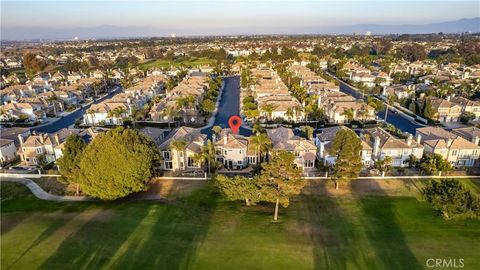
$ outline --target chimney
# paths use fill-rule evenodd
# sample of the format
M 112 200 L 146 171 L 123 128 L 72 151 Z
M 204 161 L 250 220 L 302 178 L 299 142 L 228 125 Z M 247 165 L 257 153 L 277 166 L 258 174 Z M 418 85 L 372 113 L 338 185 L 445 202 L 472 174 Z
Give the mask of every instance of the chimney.
M 407 140 L 407 145 L 410 146 L 412 145 L 413 136 L 410 134 L 409 133 Z
M 56 145 L 60 145 L 60 141 L 58 133 L 57 132 L 54 136 L 55 141 Z
M 380 137 L 378 136 L 377 135 L 374 139 L 373 155 L 375 157 L 377 157 L 378 154 L 380 149 L 379 150 L 380 141 Z
M 18 138 L 20 143 L 20 146 L 23 145 L 24 141 L 22 135 L 23 134 L 18 134 Z
M 447 147 L 450 147 L 452 145 L 453 141 L 450 137 L 447 141 Z
M 479 136 L 475 136 L 475 138 L 474 136 L 472 142 L 476 145 L 478 146 L 480 143 L 480 137 Z
M 45 143 L 44 136 L 44 134 L 40 134 L 39 137 L 40 137 L 40 141 L 43 145 Z
M 421 134 L 417 134 L 416 137 L 416 141 L 419 145 L 421 142 Z
M 445 100 L 450 101 L 451 96 L 450 95 L 445 98 L 447 99 Z
M 228 142 L 228 134 L 225 133 L 223 139 L 223 143 L 225 146 Z

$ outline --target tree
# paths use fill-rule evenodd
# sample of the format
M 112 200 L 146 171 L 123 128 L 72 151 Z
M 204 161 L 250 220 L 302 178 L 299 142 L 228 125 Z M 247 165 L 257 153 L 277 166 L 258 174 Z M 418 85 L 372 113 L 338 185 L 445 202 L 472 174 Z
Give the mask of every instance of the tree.
M 465 111 L 463 112 L 462 113 L 460 117 L 461 122 L 466 123 L 467 123 L 475 119 L 476 117 L 476 115 L 474 113 Z
M 79 182 L 81 187 L 86 194 L 105 200 L 112 200 L 126 196 L 132 193 L 146 190 L 151 177 L 155 174 L 160 162 L 160 155 L 156 146 L 149 138 L 132 129 L 126 129 L 119 127 L 98 136 L 86 147 L 81 157 L 79 164 Z
M 422 115 L 427 118 L 432 119 L 434 118 L 435 112 L 432 106 L 431 101 L 427 98 L 425 98 L 422 109 Z
M 262 170 L 258 178 L 258 184 L 260 187 L 262 201 L 275 202 L 274 220 L 278 220 L 278 208 L 280 203 L 284 207 L 288 207 L 291 196 L 299 194 L 301 190 L 305 185 L 305 181 L 302 177 L 302 169 L 295 164 L 295 156 L 291 153 L 284 151 L 278 151 L 272 155 L 272 159 L 267 163 L 262 163 Z
M 275 110 L 277 106 L 275 104 L 271 103 L 264 104 L 261 108 L 262 111 L 267 114 L 268 118 L 268 120 L 272 120 L 273 111 Z
M 333 170 L 333 178 L 335 185 L 335 189 L 338 189 L 339 184 L 337 183 L 340 181 L 349 181 L 358 177 L 360 171 L 362 167 L 360 152 L 362 150 L 361 141 L 355 133 L 355 132 L 349 129 L 343 129 L 338 131 L 336 135 L 330 151 L 332 155 L 337 156 L 336 161 Z
M 232 178 L 222 175 L 217 175 L 215 178 L 214 183 L 226 197 L 230 200 L 245 200 L 246 205 L 250 207 L 250 205 L 260 201 L 261 197 L 260 187 L 257 184 L 258 181 L 257 178 L 249 178 L 241 176 L 236 176 Z
M 256 153 L 258 158 L 258 164 L 260 164 L 262 160 L 262 153 L 266 154 L 271 147 L 272 143 L 268 136 L 264 133 L 258 133 L 254 136 L 250 137 L 250 139 L 249 143 L 256 149 Z
M 204 99 L 201 104 L 201 108 L 206 114 L 210 114 L 215 111 L 215 102 L 209 99 Z
M 211 140 L 207 140 L 206 144 L 202 147 L 202 151 L 200 153 L 196 153 L 194 156 L 194 160 L 199 163 L 202 164 L 206 164 L 208 169 L 208 175 L 210 175 L 212 167 L 216 168 L 218 167 L 216 159 L 216 155 L 214 146 Z
M 389 156 L 387 156 L 382 159 L 378 159 L 375 163 L 375 167 L 381 171 L 383 177 L 383 174 L 388 172 L 391 170 L 392 166 L 391 167 L 392 162 L 392 158 Z
M 314 137 L 313 136 L 314 131 L 313 127 L 309 126 L 302 126 L 302 128 L 301 129 L 307 139 L 310 140 Z
M 432 155 L 427 155 L 423 157 L 420 161 L 419 168 L 424 172 L 428 174 L 433 174 L 437 172 L 447 172 L 453 169 L 450 163 L 446 160 L 439 154 L 434 154 Z
M 216 125 L 217 126 L 213 126 L 212 129 L 213 133 L 216 135 L 218 135 L 222 130 L 222 128 L 220 126 Z
M 57 161 L 58 166 L 63 179 L 68 183 L 77 184 L 77 195 L 79 191 L 79 178 L 78 180 L 79 172 L 79 163 L 84 150 L 86 148 L 86 144 L 80 136 L 76 135 L 72 135 L 67 138 L 63 148 L 62 155 Z
M 168 106 L 164 108 L 161 113 L 162 115 L 167 117 L 168 124 L 168 128 L 170 128 L 170 123 L 173 118 L 174 120 L 174 118 L 178 113 L 177 109 L 173 106 Z
M 480 203 L 479 199 L 474 197 L 469 190 L 462 185 L 458 180 L 443 180 L 439 181 L 431 180 L 426 187 L 422 190 L 422 194 L 427 202 L 428 202 L 432 205 L 434 209 L 441 213 L 445 219 L 448 219 L 464 217 L 478 217 L 480 212 Z
M 25 53 L 23 57 L 23 64 L 27 72 L 32 75 L 36 73 L 44 70 L 47 65 L 47 63 L 36 55 L 32 53 Z

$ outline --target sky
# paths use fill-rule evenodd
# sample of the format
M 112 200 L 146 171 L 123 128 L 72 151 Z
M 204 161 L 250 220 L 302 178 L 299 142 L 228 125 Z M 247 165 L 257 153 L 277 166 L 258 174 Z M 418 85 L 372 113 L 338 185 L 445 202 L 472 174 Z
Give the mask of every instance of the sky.
M 227 34 L 230 29 L 246 33 L 256 28 L 274 32 L 282 28 L 353 25 L 354 24 L 420 24 L 449 21 L 464 18 L 480 17 L 480 1 L 471 1 L 467 2 L 457 1 L 341 1 L 234 1 L 230 0 L 216 1 L 134 1 L 42 1 L 1 1 L 1 26 L 3 31 L 20 27 L 25 29 L 46 28 L 82 28 L 106 26 L 154 28 L 166 32 L 178 32 Z

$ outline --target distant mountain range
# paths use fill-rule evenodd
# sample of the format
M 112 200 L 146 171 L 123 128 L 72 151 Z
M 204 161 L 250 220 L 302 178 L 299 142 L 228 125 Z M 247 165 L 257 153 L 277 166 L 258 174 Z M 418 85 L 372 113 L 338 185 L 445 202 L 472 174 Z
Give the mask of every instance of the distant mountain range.
M 141 26 L 130 26 L 126 27 L 106 25 L 95 27 L 68 28 L 26 27 L 7 27 L 1 26 L 1 40 L 53 39 L 55 40 L 70 39 L 77 37 L 81 39 L 102 38 L 125 38 L 169 36 L 172 32 L 178 36 L 209 35 L 237 35 L 260 34 L 351 34 L 355 33 L 362 34 L 369 32 L 374 35 L 395 34 L 414 34 L 437 33 L 441 32 L 446 33 L 458 33 L 469 32 L 476 33 L 480 32 L 480 17 L 445 22 L 424 24 L 410 24 L 394 25 L 372 24 L 363 24 L 339 26 L 318 26 L 296 27 L 264 27 L 260 26 L 247 29 L 239 28 L 216 28 L 194 29 L 164 29 L 155 27 Z

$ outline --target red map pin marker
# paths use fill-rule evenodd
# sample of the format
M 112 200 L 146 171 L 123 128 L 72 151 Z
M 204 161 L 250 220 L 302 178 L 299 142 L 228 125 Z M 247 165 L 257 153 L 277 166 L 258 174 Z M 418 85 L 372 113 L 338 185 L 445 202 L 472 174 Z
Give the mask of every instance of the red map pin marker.
M 234 134 L 238 134 L 240 126 L 241 126 L 242 122 L 241 118 L 239 116 L 235 115 L 229 118 L 228 123 L 230 127 Z

